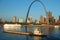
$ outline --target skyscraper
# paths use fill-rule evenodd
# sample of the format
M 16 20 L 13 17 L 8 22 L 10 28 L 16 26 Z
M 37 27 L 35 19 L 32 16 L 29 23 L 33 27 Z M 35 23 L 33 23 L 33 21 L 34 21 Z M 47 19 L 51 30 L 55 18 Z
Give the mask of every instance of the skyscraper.
M 51 13 L 50 11 L 46 13 L 46 19 L 48 23 L 49 24 L 53 24 L 54 22 L 54 17 L 52 15 L 52 11 Z
M 16 16 L 13 17 L 13 22 L 16 22 Z
M 32 17 L 30 16 L 27 21 L 27 23 L 32 23 Z
M 46 17 L 49 18 L 53 17 L 52 16 L 52 11 L 51 13 L 50 11 L 46 13 Z
M 40 19 L 41 24 L 42 23 L 46 23 L 46 20 L 41 14 Z
M 24 22 L 23 18 L 19 18 L 18 21 L 18 22 L 23 23 Z

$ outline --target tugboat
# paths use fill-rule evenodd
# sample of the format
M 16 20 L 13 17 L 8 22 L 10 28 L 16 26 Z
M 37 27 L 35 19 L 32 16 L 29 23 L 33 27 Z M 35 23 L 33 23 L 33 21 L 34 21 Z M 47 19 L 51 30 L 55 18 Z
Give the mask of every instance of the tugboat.
M 38 35 L 36 34 L 41 35 L 43 34 L 40 32 L 39 31 L 37 28 L 34 30 L 34 34 Z

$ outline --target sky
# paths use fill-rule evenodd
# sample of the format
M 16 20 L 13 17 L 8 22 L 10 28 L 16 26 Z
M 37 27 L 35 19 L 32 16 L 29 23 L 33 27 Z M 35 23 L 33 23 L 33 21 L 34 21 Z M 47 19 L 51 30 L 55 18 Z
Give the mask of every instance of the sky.
M 16 16 L 18 20 L 18 18 L 23 18 L 25 20 L 26 19 L 26 15 L 28 10 L 28 8 L 32 1 L 33 2 L 35 0 L 0 0 L 0 18 L 4 19 L 2 20 L 7 20 L 11 21 L 13 18 L 13 16 Z M 60 0 L 41 0 L 44 4 L 46 6 L 47 12 L 50 11 L 51 11 L 53 16 L 56 18 L 58 18 L 60 14 Z M 33 19 L 39 19 L 41 14 L 42 15 L 43 15 L 45 18 L 46 14 L 43 7 L 41 3 L 37 2 L 35 2 L 31 7 L 30 11 L 29 12 L 29 16 L 32 16 Z

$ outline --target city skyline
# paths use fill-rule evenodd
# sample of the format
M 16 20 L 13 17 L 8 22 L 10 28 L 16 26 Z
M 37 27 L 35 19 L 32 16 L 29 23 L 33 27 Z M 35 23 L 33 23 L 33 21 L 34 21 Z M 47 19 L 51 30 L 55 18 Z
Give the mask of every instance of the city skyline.
M 32 1 L 35 1 L 33 0 L 0 0 L 0 17 L 4 19 L 4 20 L 8 20 L 6 19 L 11 20 L 12 20 L 13 16 L 17 16 L 15 17 L 20 18 L 26 19 L 26 16 L 28 8 Z M 60 0 L 40 0 L 45 4 L 47 11 L 51 11 L 53 16 L 56 18 L 57 17 L 60 15 L 60 5 L 59 7 L 60 1 L 59 3 Z M 45 14 L 43 7 L 39 2 L 35 2 L 32 6 L 30 11 L 29 16 L 31 16 L 35 19 L 39 18 L 41 14 L 42 15 L 45 17 L 46 16 L 46 12 Z M 35 13 L 35 14 L 34 15 L 34 13 Z M 45 15 L 43 15 L 43 14 L 44 14 Z

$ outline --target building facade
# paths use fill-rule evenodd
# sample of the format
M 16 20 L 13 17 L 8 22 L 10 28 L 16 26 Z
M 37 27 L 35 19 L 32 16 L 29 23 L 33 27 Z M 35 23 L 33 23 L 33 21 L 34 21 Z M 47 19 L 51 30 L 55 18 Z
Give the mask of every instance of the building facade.
M 44 18 L 41 14 L 40 19 L 40 23 L 46 23 L 46 18 Z
M 13 22 L 16 22 L 16 16 L 13 17 Z
M 27 23 L 32 23 L 32 17 L 30 16 L 27 21 Z
M 24 19 L 23 18 L 19 18 L 18 21 L 19 23 L 23 23 L 24 21 Z
M 46 13 L 46 20 L 48 21 L 45 21 L 49 24 L 53 24 L 55 21 L 54 17 L 52 15 L 52 11 L 51 13 L 50 11 Z

